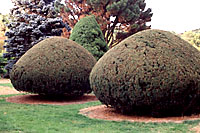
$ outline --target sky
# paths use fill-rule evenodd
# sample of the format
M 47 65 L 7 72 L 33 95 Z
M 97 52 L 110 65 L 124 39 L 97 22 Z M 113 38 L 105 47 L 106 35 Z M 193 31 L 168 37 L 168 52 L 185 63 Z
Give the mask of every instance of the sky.
M 147 25 L 151 25 L 152 29 L 159 29 L 163 30 L 172 31 L 179 33 L 183 33 L 183 32 L 200 28 L 200 0 L 146 0 L 147 7 L 152 9 L 153 14 L 152 21 Z M 12 8 L 12 4 L 11 0 L 1 0 L 0 5 L 0 13 L 7 14 L 5 13 L 9 13 L 9 9 Z
M 146 0 L 146 6 L 150 8 L 152 8 L 153 15 L 152 20 L 150 23 L 153 29 L 159 29 L 171 31 L 174 31 L 178 33 L 182 33 L 185 31 L 193 30 L 195 29 L 199 29 L 200 27 L 200 0 Z
M 11 8 L 13 7 L 13 5 L 11 1 L 12 0 L 1 0 L 0 3 L 0 13 L 5 14 L 9 13 Z

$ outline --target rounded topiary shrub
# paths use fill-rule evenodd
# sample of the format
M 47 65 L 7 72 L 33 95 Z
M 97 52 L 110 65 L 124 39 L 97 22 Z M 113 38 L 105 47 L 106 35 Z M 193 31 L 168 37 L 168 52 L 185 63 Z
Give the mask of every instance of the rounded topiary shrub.
M 72 41 L 61 37 L 51 37 L 53 38 L 46 39 L 35 45 L 22 56 L 13 67 L 13 68 L 10 74 L 10 78 L 13 85 L 16 90 L 40 94 L 43 95 L 55 95 L 80 96 L 86 93 L 90 93 L 91 89 L 89 83 L 89 74 L 93 67 L 96 62 L 95 58 L 85 49 L 83 47 Z
M 108 51 L 95 65 L 90 75 L 90 81 L 91 87 L 99 100 L 104 104 L 109 105 L 121 112 L 142 115 L 149 115 L 157 117 L 183 115 L 187 115 L 200 112 L 200 52 L 188 43 L 177 36 L 169 32 L 158 30 L 145 30 L 129 37 L 113 48 Z
M 93 54 L 93 55 L 97 60 L 103 56 L 106 51 L 107 53 L 108 47 L 104 39 L 104 37 L 99 25 L 98 24 L 95 18 L 95 16 L 87 16 L 83 18 L 78 22 L 77 22 L 72 31 L 72 34 L 70 35 L 70 39 L 76 42 L 81 45 L 85 48 L 90 52 Z

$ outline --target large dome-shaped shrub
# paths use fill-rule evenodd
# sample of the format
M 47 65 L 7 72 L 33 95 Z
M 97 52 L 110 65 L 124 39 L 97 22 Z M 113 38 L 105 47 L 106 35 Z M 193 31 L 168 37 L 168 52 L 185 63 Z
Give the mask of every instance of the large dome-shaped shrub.
M 58 95 L 79 96 L 84 94 L 82 93 L 90 93 L 91 89 L 89 83 L 89 74 L 93 67 L 96 62 L 95 58 L 85 49 L 83 47 L 72 41 L 61 37 L 53 37 L 42 41 L 34 46 L 23 55 L 14 66 L 11 72 L 10 77 L 12 83 L 16 90 L 21 91 L 36 93 L 43 95 Z
M 90 75 L 90 81 L 91 87 L 99 100 L 104 104 L 109 105 L 122 112 L 140 115 L 164 116 L 187 115 L 191 113 L 200 112 L 200 52 L 188 43 L 177 36 L 169 32 L 158 30 L 147 30 L 131 36 L 107 52 L 95 65 Z

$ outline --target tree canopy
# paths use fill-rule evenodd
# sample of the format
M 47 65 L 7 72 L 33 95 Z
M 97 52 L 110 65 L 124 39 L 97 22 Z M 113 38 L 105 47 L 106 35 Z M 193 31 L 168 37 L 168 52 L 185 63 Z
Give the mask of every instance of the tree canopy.
M 23 55 L 33 46 L 43 40 L 52 36 L 61 36 L 62 32 L 62 29 L 67 26 L 66 25 L 58 15 L 54 8 L 54 2 L 50 2 L 54 0 L 33 0 L 29 1 L 25 0 L 15 0 L 11 1 L 13 2 L 15 6 L 14 7 L 11 11 L 11 15 L 12 17 L 11 22 L 6 26 L 10 29 L 4 35 L 8 37 L 5 41 L 6 43 L 4 47 L 5 49 L 6 47 L 6 51 L 3 55 L 3 57 L 8 59 L 8 63 L 5 67 L 8 76 L 13 66 L 21 57 Z
M 145 0 L 91 0 L 65 0 L 65 4 L 66 4 L 65 8 L 61 8 L 61 15 L 65 21 L 69 23 L 69 26 L 73 28 L 78 21 L 83 17 L 91 14 L 95 15 L 97 21 L 100 25 L 102 31 L 105 37 L 105 41 L 108 43 L 112 44 L 117 43 L 129 36 L 137 32 L 143 30 L 148 29 L 151 27 L 146 25 L 146 21 L 147 22 L 151 21 L 151 18 L 153 14 L 150 8 L 146 8 L 146 5 Z M 60 7 L 64 7 L 62 6 L 61 6 L 58 4 Z

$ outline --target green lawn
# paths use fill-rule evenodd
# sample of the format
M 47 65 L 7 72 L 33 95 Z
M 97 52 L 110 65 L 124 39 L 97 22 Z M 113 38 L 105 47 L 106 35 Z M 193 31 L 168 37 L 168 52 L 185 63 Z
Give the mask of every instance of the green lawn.
M 79 114 L 78 114 L 80 109 L 100 104 L 100 102 L 91 102 L 83 104 L 69 105 L 60 106 L 58 105 L 30 105 L 9 103 L 5 101 L 5 97 L 11 96 L 12 95 L 5 96 L 0 96 L 0 133 L 59 133 L 151 133 L 149 132 L 155 133 L 159 133 L 157 132 L 164 133 L 186 133 L 191 132 L 190 129 L 200 123 L 200 120 L 192 121 L 186 121 L 183 123 L 178 124 L 174 123 L 145 123 L 135 122 L 133 123 L 125 121 L 122 122 L 108 121 L 93 119 L 88 118 Z
M 0 86 L 11 87 L 12 87 L 14 86 L 10 83 L 6 83 L 4 84 L 0 84 Z

